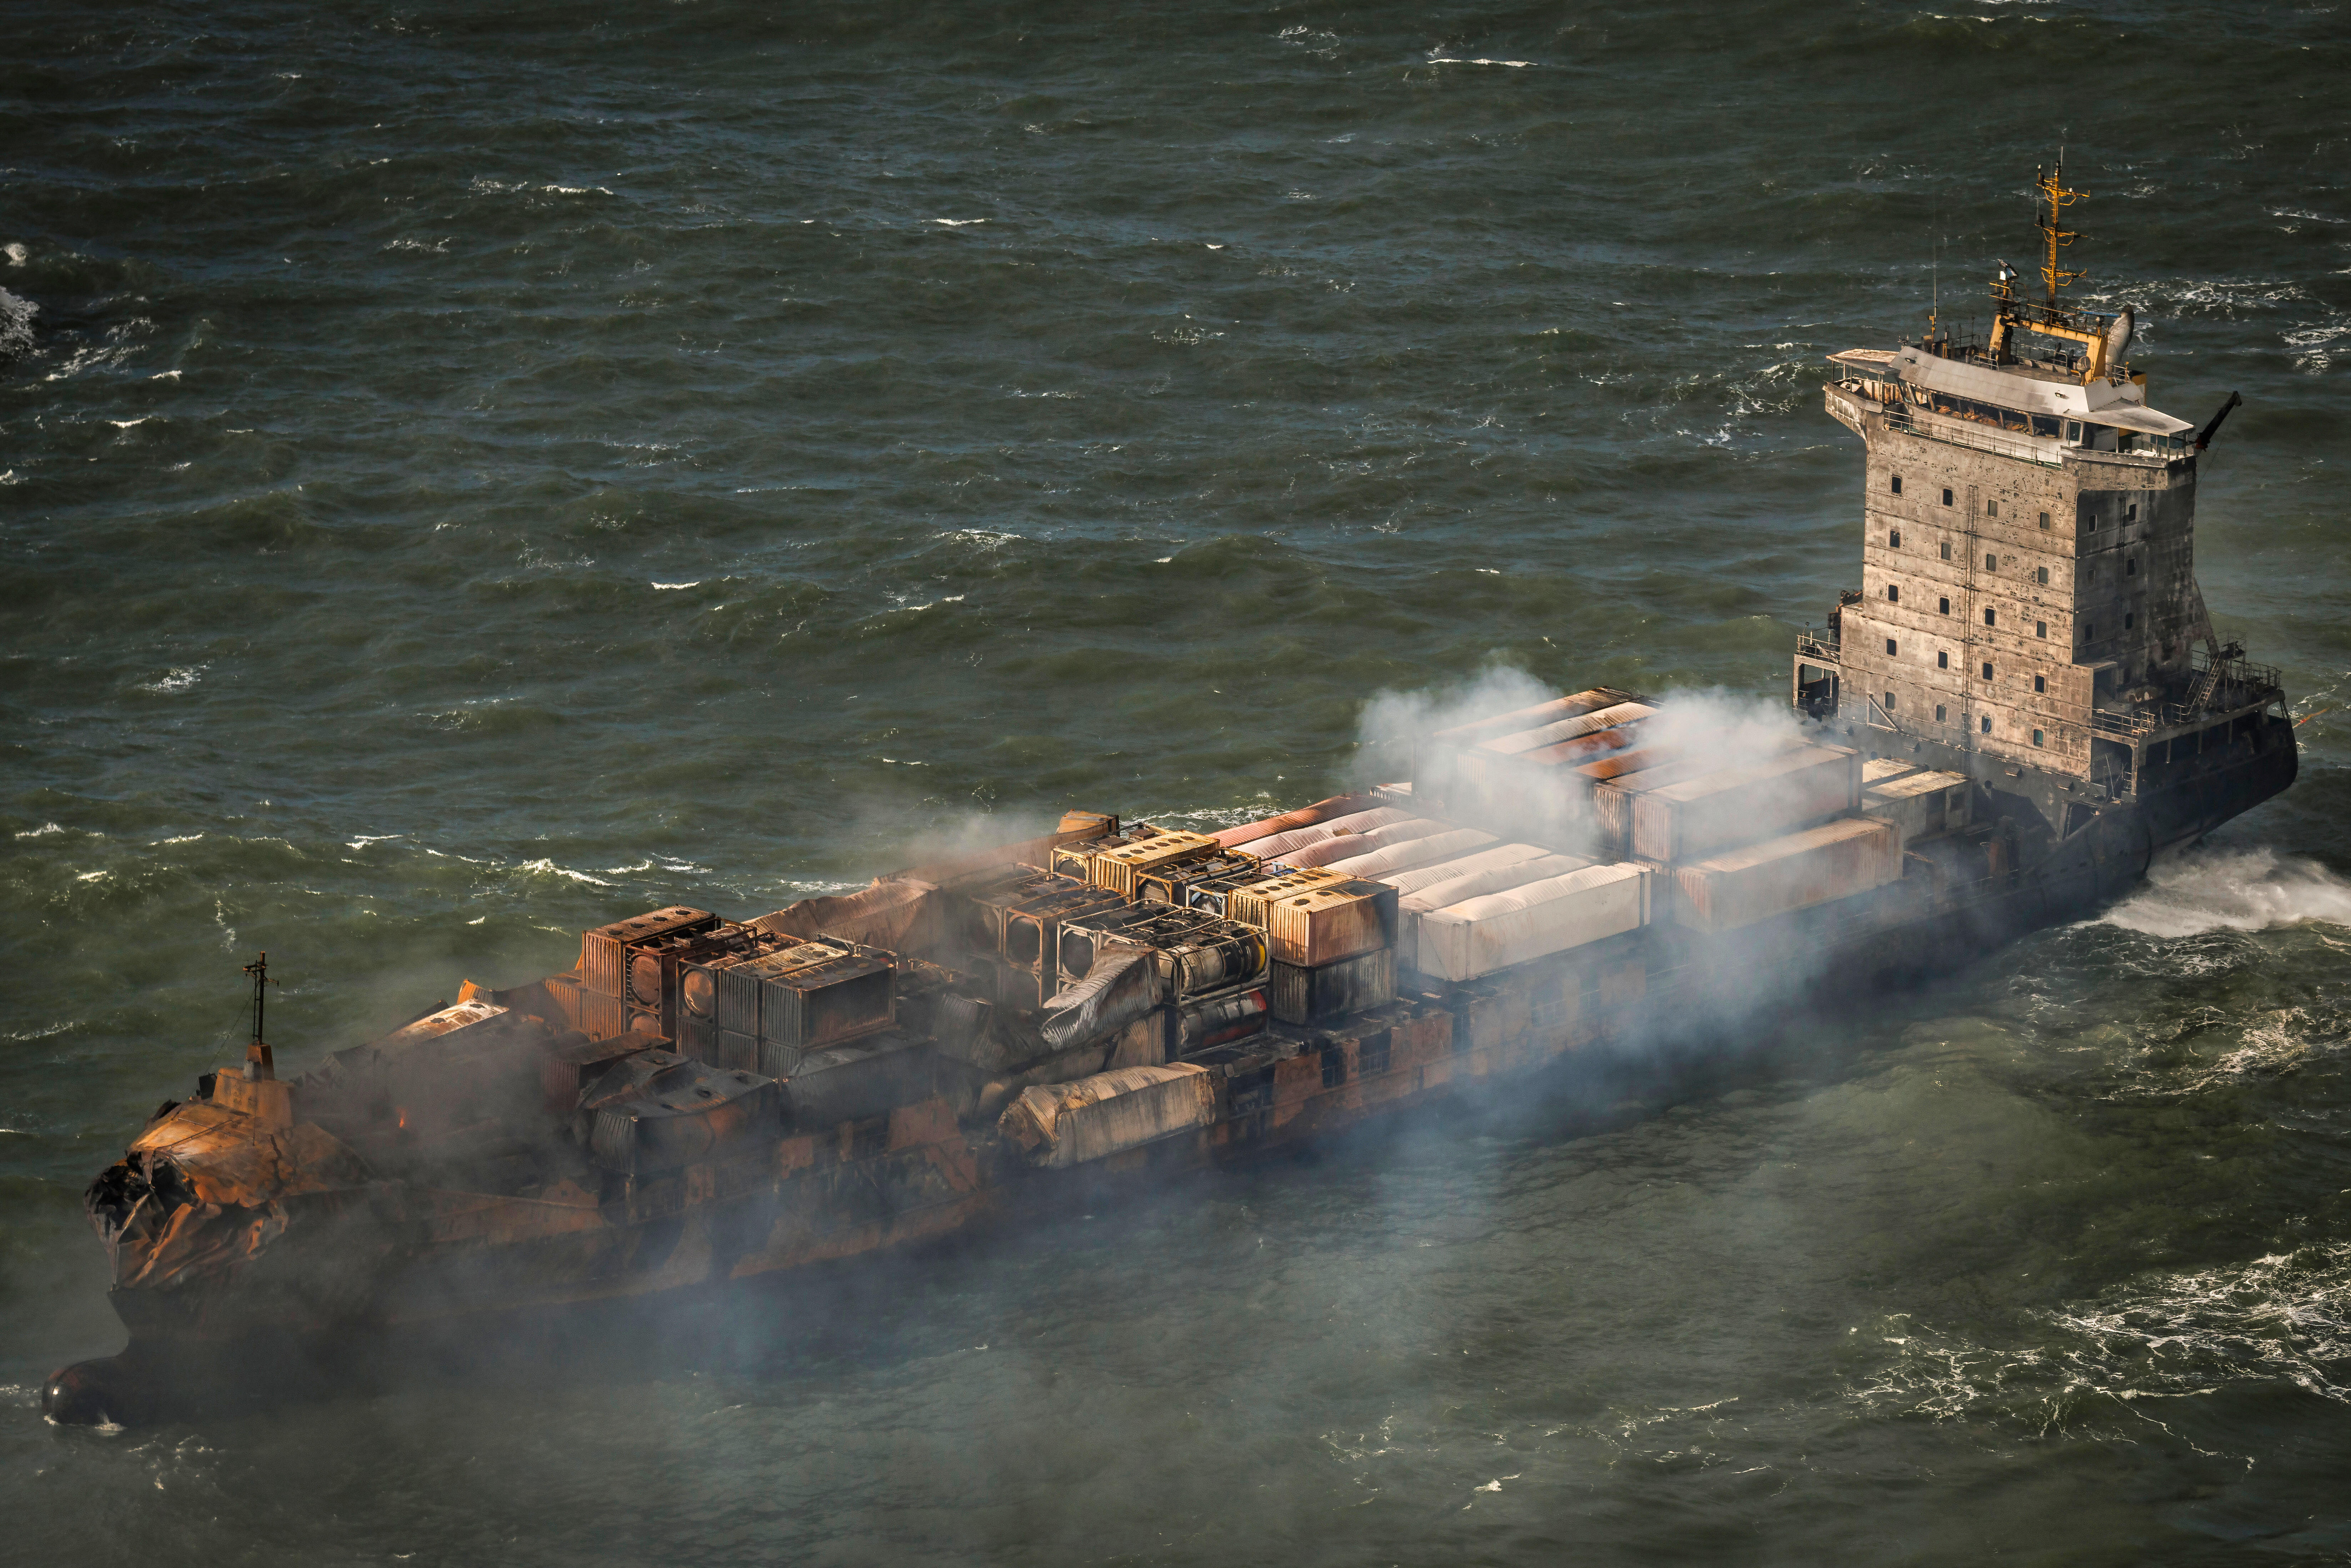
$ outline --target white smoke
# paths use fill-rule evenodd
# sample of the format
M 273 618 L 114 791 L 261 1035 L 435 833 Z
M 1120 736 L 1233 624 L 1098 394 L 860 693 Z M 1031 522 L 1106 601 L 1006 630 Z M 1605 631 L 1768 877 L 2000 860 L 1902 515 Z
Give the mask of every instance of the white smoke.
M 2157 862 L 2148 871 L 2146 885 L 2105 913 L 2105 923 L 2158 938 L 2178 938 L 2220 929 L 2253 931 L 2315 922 L 2351 926 L 2351 883 L 2314 861 L 2280 855 L 2273 849 L 2263 848 L 2241 851 L 2194 851 Z
M 1358 747 L 1349 782 L 1358 789 L 1410 779 L 1414 741 L 1433 732 L 1545 702 L 1562 695 L 1525 672 L 1496 664 L 1466 682 L 1435 691 L 1408 692 L 1381 691 L 1368 699 L 1359 721 Z

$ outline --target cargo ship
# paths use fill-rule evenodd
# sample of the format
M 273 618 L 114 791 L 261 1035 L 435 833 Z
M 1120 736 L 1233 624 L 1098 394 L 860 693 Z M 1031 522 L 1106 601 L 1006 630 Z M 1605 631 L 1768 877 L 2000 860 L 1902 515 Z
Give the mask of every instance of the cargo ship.
M 1597 686 L 1419 736 L 1407 779 L 1210 832 L 1074 810 L 1050 834 L 918 867 L 747 920 L 679 905 L 586 931 L 573 969 L 511 988 L 464 985 L 455 1003 L 280 1078 L 256 1006 L 253 1044 L 155 1116 L 88 1191 L 130 1348 L 53 1375 L 43 1406 L 59 1422 L 123 1420 L 186 1369 L 328 1339 L 717 1286 L 935 1240 L 1020 1208 L 1040 1183 L 1132 1179 L 1332 1132 L 1565 1058 L 1717 1027 L 1798 992 L 1948 967 L 2129 888 L 2153 859 L 2289 787 L 2298 754 L 2278 676 L 2214 634 L 2192 569 L 2199 460 L 2235 396 L 2201 429 L 2153 409 L 2126 361 L 2133 320 L 2063 303 L 2065 186 L 2043 175 L 2045 298 L 2027 299 L 2001 265 L 1981 340 L 1930 325 L 1917 340 L 1832 354 L 1825 408 L 1864 444 L 1862 583 L 1797 638 L 1783 721 L 1723 734 L 1698 701 Z

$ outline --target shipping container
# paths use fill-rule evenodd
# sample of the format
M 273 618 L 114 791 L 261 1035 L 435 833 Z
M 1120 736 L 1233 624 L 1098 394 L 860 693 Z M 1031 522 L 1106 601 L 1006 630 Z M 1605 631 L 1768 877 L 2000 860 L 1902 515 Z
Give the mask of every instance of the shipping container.
M 1592 819 L 1592 848 L 1604 854 L 1630 853 L 1634 797 L 1641 792 L 1711 771 L 1709 761 L 1684 755 L 1654 768 L 1622 774 L 1595 785 L 1591 793 Z
M 1105 887 L 1071 884 L 1008 906 L 1004 915 L 1001 956 L 1013 966 L 1048 976 L 1054 971 L 1060 929 L 1066 921 L 1126 909 L 1127 903 L 1117 892 Z
M 1171 998 L 1180 999 L 1262 979 L 1270 953 L 1264 932 L 1238 922 L 1218 920 L 1155 946 L 1154 959 Z
M 1384 1005 L 1395 999 L 1397 982 L 1396 955 L 1392 948 L 1384 948 L 1312 968 L 1276 961 L 1271 967 L 1266 988 L 1273 1018 L 1285 1024 L 1301 1025 L 1321 1023 L 1345 1014 Z
M 1349 834 L 1365 832 L 1414 819 L 1411 812 L 1395 807 L 1378 806 L 1262 839 L 1248 845 L 1248 852 L 1262 862 L 1274 862 L 1287 852 Z
M 947 891 L 952 920 L 961 946 L 974 953 L 1001 954 L 1004 946 L 1006 919 L 1010 909 L 1037 899 L 1091 886 L 1083 878 L 1023 867 L 999 874 L 968 889 L 951 886 Z
M 1718 851 L 1779 834 L 1860 807 L 1862 758 L 1858 752 L 1842 747 L 1809 745 L 1755 763 L 1733 766 L 1640 791 L 1632 796 L 1632 851 L 1638 858 L 1666 863 L 1703 858 Z
M 1423 914 L 1418 923 L 1416 965 L 1423 973 L 1457 983 L 1643 927 L 1650 919 L 1652 873 L 1635 864 L 1594 865 Z
M 1898 831 L 1892 824 L 1854 817 L 1748 846 L 1677 869 L 1676 920 L 1700 931 L 1724 932 L 1807 907 L 1865 893 L 1901 877 L 1902 856 Z
M 1192 999 L 1171 1009 L 1176 1032 L 1169 1052 L 1171 1058 L 1223 1046 L 1263 1032 L 1271 1017 L 1270 998 L 1266 987 L 1256 985 Z
M 1228 851 L 1196 861 L 1183 862 L 1137 875 L 1135 883 L 1134 901 L 1144 904 L 1164 904 L 1185 906 L 1190 905 L 1189 890 L 1196 884 L 1236 877 L 1254 878 L 1261 875 L 1259 858 L 1243 852 Z
M 1327 862 L 1324 868 L 1343 875 L 1385 881 L 1387 874 L 1437 863 L 1498 842 L 1495 835 L 1477 830 L 1453 829 L 1399 843 L 1387 844 L 1365 854 Z
M 1286 894 L 1267 903 L 1265 925 L 1271 959 L 1307 967 L 1319 967 L 1392 945 L 1396 921 L 1397 893 L 1392 886 L 1376 882 L 1343 878 Z
M 1418 923 L 1426 914 L 1481 896 L 1564 875 L 1594 863 L 1585 856 L 1540 852 L 1536 857 L 1489 867 L 1427 884 L 1399 898 L 1395 947 L 1403 968 L 1419 970 Z
M 1270 862 L 1291 870 L 1309 870 L 1339 861 L 1368 855 L 1394 846 L 1460 831 L 1447 823 L 1425 818 L 1409 817 L 1355 832 L 1349 832 L 1285 851 Z
M 1303 871 L 1274 873 L 1228 892 L 1225 899 L 1224 916 L 1262 928 L 1267 925 L 1267 904 L 1306 888 L 1346 879 L 1323 870 L 1311 869 Z
M 927 1098 L 936 1092 L 935 1057 L 926 1043 L 894 1031 L 883 1031 L 853 1041 L 806 1051 L 785 1087 L 793 1123 L 802 1131 L 824 1131 L 843 1123 L 870 1119 Z
M 1062 1084 L 1029 1087 L 1006 1109 L 998 1124 L 1006 1139 L 1035 1166 L 1063 1169 L 1208 1125 L 1215 1119 L 1217 1100 L 1214 1078 L 1203 1069 L 1186 1062 L 1165 1066 L 1125 1068 Z
M 1384 873 L 1374 878 L 1396 888 L 1401 898 L 1434 884 L 1543 857 L 1552 852 L 1536 844 L 1503 843 L 1462 855 L 1405 871 Z
M 1894 824 L 1906 849 L 1910 843 L 1966 827 L 1970 821 L 1972 789 L 1966 776 L 1951 772 L 1914 770 L 1865 788 L 1861 810 L 1866 815 Z
M 632 1176 L 655 1174 L 717 1157 L 730 1151 L 773 1141 L 781 1128 L 781 1096 L 775 1080 L 747 1072 L 726 1071 L 662 1051 L 647 1051 L 623 1060 L 604 1074 L 582 1098 L 579 1113 L 585 1124 L 590 1158 L 603 1169 Z
M 761 1010 L 767 982 L 772 977 L 853 952 L 851 945 L 818 938 L 795 944 L 768 953 L 743 957 L 740 961 L 711 971 L 716 998 L 713 1015 L 719 1028 L 755 1036 L 761 1033 Z
M 1434 732 L 1415 743 L 1412 769 L 1412 798 L 1417 807 L 1440 815 L 1455 810 L 1456 780 L 1460 753 L 1493 737 L 1518 732 L 1613 706 L 1628 695 L 1604 688 L 1596 688 Z
M 582 935 L 578 971 L 584 988 L 601 996 L 620 998 L 626 977 L 625 951 L 639 944 L 672 935 L 705 929 L 719 924 L 719 917 L 711 912 L 683 906 L 671 906 L 586 931 Z
M 1144 821 L 1127 825 L 1118 833 L 1058 846 L 1050 852 L 1050 871 L 1091 884 L 1096 882 L 1092 867 L 1098 856 L 1115 850 L 1135 846 L 1161 836 L 1163 830 Z
M 1863 787 L 1865 791 L 1879 785 L 1919 770 L 1919 764 L 1895 758 L 1876 758 L 1865 760 L 1863 767 Z
M 1228 851 L 1254 844 L 1255 841 L 1366 810 L 1375 803 L 1365 795 L 1347 795 L 1329 799 L 1279 814 L 1219 831 L 1215 836 L 1222 847 Z
M 1083 979 L 1092 967 L 1100 950 L 1123 946 L 1151 949 L 1172 946 L 1197 933 L 1217 926 L 1221 923 L 1205 912 L 1167 905 L 1124 905 L 1065 922 L 1061 926 L 1058 952 L 1058 965 L 1065 985 Z
M 762 977 L 759 1037 L 809 1050 L 890 1025 L 895 1016 L 892 956 L 878 950 L 861 948 L 852 953 Z
M 713 1055 L 707 1059 L 715 1065 L 730 1070 L 760 1072 L 772 1076 L 762 1063 L 759 1042 L 757 1037 L 722 1029 L 716 1031 Z
M 1090 859 L 1090 876 L 1093 883 L 1129 898 L 1134 897 L 1138 875 L 1184 862 L 1201 860 L 1215 855 L 1221 846 L 1209 835 L 1186 831 L 1166 831 L 1145 841 L 1106 850 Z

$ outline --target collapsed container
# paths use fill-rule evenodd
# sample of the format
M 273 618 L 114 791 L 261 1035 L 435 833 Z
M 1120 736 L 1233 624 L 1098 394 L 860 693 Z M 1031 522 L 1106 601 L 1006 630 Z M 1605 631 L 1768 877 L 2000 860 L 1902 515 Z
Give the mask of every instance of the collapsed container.
M 611 1066 L 580 1098 L 579 1113 L 590 1157 L 601 1168 L 632 1176 L 650 1175 L 718 1157 L 731 1147 L 771 1140 L 779 1129 L 781 1100 L 774 1080 L 747 1072 L 724 1071 L 660 1050 L 638 1052 Z
M 1972 788 L 1967 777 L 1953 772 L 1912 770 L 1865 787 L 1861 809 L 1865 815 L 1892 823 L 1900 834 L 1903 845 L 1967 827 L 1971 820 Z
M 1211 1124 L 1217 1108 L 1214 1080 L 1203 1068 L 1179 1061 L 1169 1065 L 1124 1068 L 1062 1084 L 1028 1088 L 1006 1108 L 998 1125 L 1006 1138 L 1034 1165 L 1060 1168 L 1098 1159 Z

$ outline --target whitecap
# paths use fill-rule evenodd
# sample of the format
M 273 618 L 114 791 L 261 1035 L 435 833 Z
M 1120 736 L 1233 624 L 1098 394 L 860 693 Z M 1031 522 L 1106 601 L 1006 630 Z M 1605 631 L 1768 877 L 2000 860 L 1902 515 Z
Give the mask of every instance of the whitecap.
M 2351 883 L 2313 860 L 2281 856 L 2273 849 L 2262 848 L 2247 851 L 2192 852 L 2158 862 L 2148 872 L 2146 884 L 2104 914 L 2104 923 L 2159 938 L 2178 938 L 2220 929 L 2254 931 L 2315 922 L 2351 925 Z
M 941 217 L 932 219 L 934 223 L 944 226 L 956 227 L 971 226 L 987 223 L 988 220 L 984 218 L 965 220 L 957 220 Z
M 60 823 L 50 821 L 37 829 L 15 832 L 14 837 L 20 840 L 37 838 L 63 833 L 67 831 Z
M 360 849 L 373 842 L 391 841 L 404 838 L 405 834 L 389 834 L 385 835 L 360 835 L 347 842 L 346 848 Z
M 179 370 L 176 369 L 154 373 L 150 376 L 150 380 L 168 380 L 176 381 L 181 379 L 183 372 Z
M 1524 68 L 1532 65 L 1531 61 L 1484 58 L 1468 58 L 1436 56 L 1432 55 L 1427 61 L 1432 64 L 1455 64 L 1516 68 Z
M 580 872 L 558 866 L 550 859 L 541 858 L 521 863 L 517 869 L 526 872 L 557 875 L 591 885 L 608 887 L 613 884 L 600 878 Z
M 115 420 L 110 419 L 106 421 L 119 429 L 129 429 L 147 422 L 152 416 L 142 416 L 129 420 Z
M 163 694 L 183 690 L 199 681 L 204 666 L 174 667 L 155 681 L 140 685 L 137 689 L 152 693 Z
M 29 257 L 26 246 L 20 243 L 11 243 L 4 247 L 0 247 L 0 254 L 4 254 L 12 266 L 24 266 Z
M 701 579 L 691 581 L 680 582 L 669 582 L 653 581 L 650 586 L 656 591 L 674 591 L 690 589 L 701 585 Z

